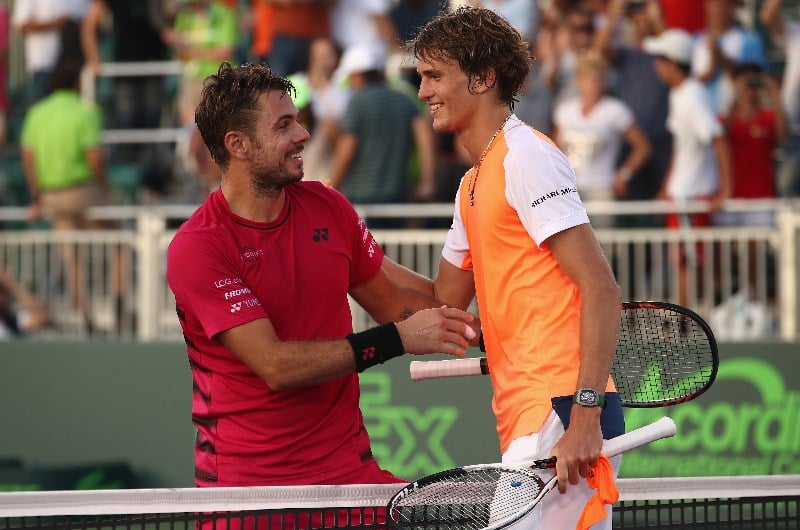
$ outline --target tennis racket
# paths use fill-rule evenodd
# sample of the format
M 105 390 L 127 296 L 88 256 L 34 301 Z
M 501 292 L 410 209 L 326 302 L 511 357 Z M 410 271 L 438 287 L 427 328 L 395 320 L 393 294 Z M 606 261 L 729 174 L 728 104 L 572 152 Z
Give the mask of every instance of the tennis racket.
M 610 370 L 623 406 L 643 408 L 673 405 L 693 399 L 704 393 L 714 382 L 718 369 L 718 346 L 709 325 L 696 313 L 682 306 L 663 302 L 629 302 L 623 304 L 616 353 Z M 465 358 L 439 361 L 412 361 L 410 367 L 411 378 L 415 381 L 434 378 L 488 374 L 489 366 L 486 358 Z
M 396 530 L 419 530 L 450 529 L 473 530 L 498 530 L 509 526 L 526 516 L 558 482 L 555 476 L 545 483 L 534 469 L 552 468 L 556 461 L 552 458 L 535 462 L 531 468 L 519 468 L 495 464 L 474 465 L 455 468 L 426 476 L 408 485 L 393 496 L 387 507 L 388 518 L 391 526 Z M 662 438 L 673 436 L 676 432 L 675 423 L 669 418 L 665 417 L 653 423 L 604 442 L 603 454 L 610 457 Z

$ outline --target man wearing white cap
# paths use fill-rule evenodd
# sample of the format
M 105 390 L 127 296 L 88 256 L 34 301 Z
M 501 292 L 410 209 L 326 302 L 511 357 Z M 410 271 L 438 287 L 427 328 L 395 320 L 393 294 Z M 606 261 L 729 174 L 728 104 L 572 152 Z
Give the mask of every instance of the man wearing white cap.
M 729 147 L 722 127 L 713 111 L 708 93 L 700 81 L 690 75 L 693 42 L 691 36 L 683 30 L 669 29 L 657 36 L 645 39 L 644 50 L 655 57 L 654 66 L 658 75 L 670 88 L 667 128 L 673 134 L 673 150 L 670 168 L 658 197 L 672 200 L 678 203 L 690 200 L 709 200 L 712 212 L 718 210 L 731 192 L 731 171 Z M 686 279 L 685 268 L 690 264 L 700 266 L 702 258 L 702 247 L 682 252 L 679 265 L 680 303 L 686 305 Z M 708 226 L 710 221 L 708 213 L 670 214 L 667 218 L 667 225 L 672 228 Z
M 330 176 L 330 185 L 341 190 L 350 201 L 357 204 L 406 202 L 412 198 L 409 165 L 413 150 L 417 150 L 420 167 L 420 181 L 416 194 L 432 189 L 434 148 L 433 131 L 430 124 L 411 97 L 388 86 L 385 79 L 385 57 L 382 50 L 369 45 L 357 45 L 345 50 L 335 77 L 346 79 L 353 92 L 340 125 L 340 133 L 336 142 Z

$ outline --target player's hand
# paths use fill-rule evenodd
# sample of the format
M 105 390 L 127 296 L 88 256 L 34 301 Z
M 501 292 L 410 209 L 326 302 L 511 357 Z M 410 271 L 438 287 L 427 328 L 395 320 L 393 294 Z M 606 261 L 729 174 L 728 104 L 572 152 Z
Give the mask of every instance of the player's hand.
M 569 484 L 577 485 L 582 477 L 590 476 L 592 466 L 596 463 L 602 450 L 603 442 L 602 432 L 600 428 L 599 418 L 601 407 L 585 407 L 573 404 L 569 427 L 552 449 L 551 456 L 557 457 L 556 470 L 558 489 L 560 493 L 566 493 Z
M 417 312 L 407 319 L 396 324 L 399 333 L 405 349 L 408 353 L 420 355 L 424 354 L 443 353 L 463 357 L 470 340 L 476 339 L 476 333 L 469 324 L 475 319 L 470 313 L 459 309 L 444 306 L 440 308 L 425 309 Z

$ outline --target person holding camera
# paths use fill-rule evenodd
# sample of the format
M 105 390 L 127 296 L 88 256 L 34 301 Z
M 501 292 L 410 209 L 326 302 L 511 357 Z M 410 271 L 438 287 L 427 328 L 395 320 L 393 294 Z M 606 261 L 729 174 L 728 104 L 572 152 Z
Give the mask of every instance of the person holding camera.
M 787 135 L 787 124 L 780 102 L 780 89 L 777 83 L 759 64 L 747 62 L 736 66 L 732 74 L 734 96 L 730 111 L 721 117 L 730 147 L 732 167 L 732 198 L 758 199 L 776 197 L 774 162 L 774 152 Z M 738 212 L 722 211 L 715 216 L 714 224 L 730 226 L 769 226 L 773 224 L 773 211 L 758 211 Z

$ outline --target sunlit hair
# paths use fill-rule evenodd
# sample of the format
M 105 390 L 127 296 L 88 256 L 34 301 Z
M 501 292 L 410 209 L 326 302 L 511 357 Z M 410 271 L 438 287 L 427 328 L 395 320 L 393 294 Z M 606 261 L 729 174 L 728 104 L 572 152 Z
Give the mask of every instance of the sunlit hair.
M 596 72 L 602 74 L 606 74 L 608 70 L 608 63 L 604 57 L 600 54 L 595 52 L 590 51 L 579 55 L 575 65 L 575 75 L 580 76 L 588 72 Z
M 500 100 L 512 108 L 522 86 L 530 71 L 531 61 L 529 45 L 512 25 L 502 17 L 489 9 L 464 6 L 450 13 L 443 13 L 435 17 L 422 28 L 416 38 L 408 43 L 409 52 L 417 59 L 455 61 L 470 80 L 470 91 L 476 81 L 485 82 L 490 68 L 494 68 L 496 75 L 496 88 Z
M 257 104 L 260 94 L 269 91 L 277 91 L 276 97 L 295 96 L 295 88 L 289 80 L 277 75 L 265 64 L 245 64 L 235 67 L 226 62 L 221 65 L 217 73 L 207 77 L 204 83 L 201 99 L 195 111 L 195 123 L 213 159 L 221 169 L 226 170 L 231 159 L 224 143 L 225 135 L 230 131 L 240 131 L 253 137 L 257 120 Z

